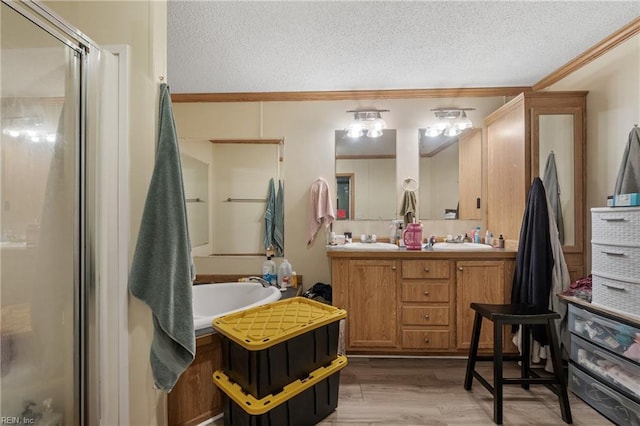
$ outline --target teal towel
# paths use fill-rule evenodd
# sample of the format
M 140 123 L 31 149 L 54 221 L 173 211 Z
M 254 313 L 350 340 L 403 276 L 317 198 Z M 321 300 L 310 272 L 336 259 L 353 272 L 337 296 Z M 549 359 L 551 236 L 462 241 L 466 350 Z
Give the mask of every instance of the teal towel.
M 275 179 L 271 178 L 268 185 L 268 190 L 266 206 L 264 216 L 264 220 L 265 228 L 263 245 L 265 250 L 269 250 L 274 244 L 274 238 L 273 234 L 275 214 L 275 205 L 276 201 L 274 180 Z
M 279 180 L 278 191 L 276 199 L 275 208 L 275 216 L 273 234 L 275 245 L 276 256 L 284 256 L 284 189 L 282 180 Z
M 195 277 L 192 262 L 179 149 L 168 86 L 163 83 L 160 87 L 160 111 L 157 154 L 153 173 L 146 200 L 136 247 L 129 278 L 129 291 L 149 306 L 153 315 L 154 334 L 150 352 L 150 361 L 156 388 L 170 392 L 182 373 L 194 359 L 195 347 L 192 300 L 192 282 Z

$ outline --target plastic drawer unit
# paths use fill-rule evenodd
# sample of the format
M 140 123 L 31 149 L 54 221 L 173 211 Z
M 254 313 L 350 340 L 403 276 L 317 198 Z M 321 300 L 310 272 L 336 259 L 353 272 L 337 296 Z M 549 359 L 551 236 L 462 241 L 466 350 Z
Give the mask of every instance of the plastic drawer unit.
M 603 415 L 616 424 L 628 426 L 640 426 L 640 404 L 637 403 L 595 380 L 573 364 L 569 364 L 569 389 Z
M 640 399 L 640 365 L 633 363 L 613 354 L 578 337 L 573 337 L 571 344 L 571 359 L 577 364 L 592 375 L 597 377 L 604 383 L 636 400 Z
M 347 311 L 302 297 L 294 297 L 220 317 L 213 321 L 213 328 L 222 335 L 222 370 L 230 379 L 238 384 L 248 393 L 259 399 L 271 394 L 276 394 L 293 381 L 307 377 L 311 371 L 330 364 L 337 356 L 340 319 L 345 318 Z
M 338 401 L 339 381 L 339 371 L 347 365 L 347 358 L 343 356 L 337 356 L 330 365 L 316 369 L 303 379 L 297 380 L 285 386 L 283 390 L 277 394 L 258 399 L 245 393 L 240 385 L 232 382 L 220 369 L 213 374 L 213 382 L 224 392 L 224 426 L 282 426 L 286 425 L 297 426 L 314 425 L 320 421 L 336 409 Z
M 622 322 L 621 319 L 614 320 L 578 307 L 570 303 L 569 308 L 568 326 L 570 332 L 627 359 L 640 363 L 640 328 L 630 323 Z

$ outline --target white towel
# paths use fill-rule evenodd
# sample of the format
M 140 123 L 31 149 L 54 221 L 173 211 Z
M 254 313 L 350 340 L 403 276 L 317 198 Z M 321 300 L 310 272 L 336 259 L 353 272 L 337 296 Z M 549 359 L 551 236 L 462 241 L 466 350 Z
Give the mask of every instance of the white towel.
M 329 186 L 326 180 L 320 177 L 314 181 L 310 188 L 309 199 L 309 211 L 307 225 L 307 244 L 310 244 L 314 239 L 318 231 L 323 225 L 325 229 L 335 220 L 336 214 L 333 206 L 332 197 Z

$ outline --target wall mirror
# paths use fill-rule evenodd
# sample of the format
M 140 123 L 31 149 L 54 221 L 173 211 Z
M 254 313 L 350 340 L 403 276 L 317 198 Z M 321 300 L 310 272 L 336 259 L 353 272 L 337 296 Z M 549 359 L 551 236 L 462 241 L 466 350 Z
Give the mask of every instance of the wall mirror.
M 363 136 L 356 138 L 348 137 L 344 130 L 335 130 L 335 163 L 337 190 L 337 220 L 390 220 L 396 218 L 396 129 L 385 129 L 381 137 L 373 138 Z
M 265 254 L 264 241 L 264 216 L 267 205 L 267 197 L 270 178 L 274 179 L 275 189 L 278 190 L 278 182 L 282 175 L 282 139 L 222 140 L 180 140 L 180 144 L 190 235 L 195 256 L 261 256 Z
M 442 134 L 434 137 L 425 135 L 425 129 L 419 129 L 418 135 L 420 159 L 419 164 L 419 216 L 421 220 L 430 220 L 481 219 L 480 201 L 482 186 L 481 151 L 481 129 L 470 129 L 457 136 L 446 136 Z
M 571 246 L 575 245 L 575 228 L 574 224 L 575 204 L 574 130 L 574 114 L 537 114 L 539 168 L 538 175 L 544 181 L 546 191 L 550 192 L 555 185 L 558 191 L 557 196 L 559 211 L 557 215 L 560 240 L 563 245 Z M 549 193 L 550 202 L 554 207 L 553 194 Z

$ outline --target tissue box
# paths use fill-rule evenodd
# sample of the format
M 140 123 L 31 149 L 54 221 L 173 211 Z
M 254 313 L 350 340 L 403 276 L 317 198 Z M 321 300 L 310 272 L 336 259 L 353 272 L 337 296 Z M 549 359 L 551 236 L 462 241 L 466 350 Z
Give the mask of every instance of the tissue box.
M 628 194 L 619 194 L 614 196 L 614 207 L 629 206 L 640 206 L 640 194 L 636 193 L 630 193 Z

